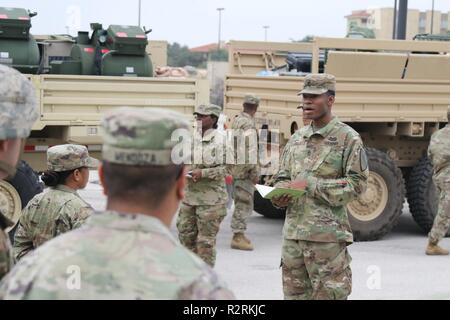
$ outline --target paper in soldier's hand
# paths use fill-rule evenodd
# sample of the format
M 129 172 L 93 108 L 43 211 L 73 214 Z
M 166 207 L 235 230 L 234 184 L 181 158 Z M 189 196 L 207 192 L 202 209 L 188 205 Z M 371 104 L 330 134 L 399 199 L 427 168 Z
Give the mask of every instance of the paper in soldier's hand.
M 276 188 L 268 186 L 257 184 L 255 187 L 262 197 L 266 199 L 278 198 L 282 196 L 287 195 L 291 196 L 293 198 L 298 198 L 305 194 L 304 190 L 293 189 L 289 188 Z

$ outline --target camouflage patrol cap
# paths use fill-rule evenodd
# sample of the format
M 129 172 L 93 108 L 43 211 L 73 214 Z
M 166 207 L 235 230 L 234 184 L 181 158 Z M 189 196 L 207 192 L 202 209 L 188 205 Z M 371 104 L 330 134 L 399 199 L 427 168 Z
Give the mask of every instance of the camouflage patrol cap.
M 204 104 L 197 106 L 195 110 L 194 115 L 196 114 L 205 115 L 213 115 L 219 118 L 222 111 L 222 108 L 219 106 L 212 104 Z
M 104 142 L 102 151 L 103 159 L 109 162 L 118 164 L 135 166 L 154 165 L 169 165 L 175 163 L 172 159 L 172 148 L 180 142 L 172 140 L 172 135 L 175 130 L 182 129 L 190 130 L 190 123 L 183 114 L 174 111 L 157 108 L 140 108 L 122 107 L 112 111 L 104 116 L 102 122 Z
M 310 74 L 305 77 L 304 84 L 304 88 L 297 95 L 308 94 L 313 94 L 318 95 L 323 94 L 330 90 L 336 91 L 336 81 L 334 76 L 330 74 Z
M 55 171 L 57 172 L 73 170 L 78 168 L 85 167 L 92 169 L 97 168 L 99 162 L 97 159 L 90 157 L 87 149 L 85 146 L 73 144 L 65 144 L 51 147 L 47 150 L 47 167 L 49 171 Z
M 0 140 L 21 138 L 25 138 L 29 136 L 32 126 L 37 119 L 39 114 L 35 91 L 30 81 L 23 75 L 16 70 L 0 64 Z
M 259 105 L 260 101 L 260 98 L 257 96 L 253 94 L 249 93 L 247 93 L 244 98 L 244 104 Z

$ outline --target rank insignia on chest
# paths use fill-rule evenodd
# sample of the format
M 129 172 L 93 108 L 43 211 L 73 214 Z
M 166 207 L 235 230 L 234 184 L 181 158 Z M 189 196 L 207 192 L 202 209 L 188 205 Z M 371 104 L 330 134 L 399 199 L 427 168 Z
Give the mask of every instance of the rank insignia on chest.
M 328 137 L 324 142 L 327 145 L 338 145 L 338 141 L 337 137 L 333 136 Z
M 329 136 L 328 139 L 328 141 L 335 142 L 339 141 L 338 140 L 337 137 L 333 136 Z

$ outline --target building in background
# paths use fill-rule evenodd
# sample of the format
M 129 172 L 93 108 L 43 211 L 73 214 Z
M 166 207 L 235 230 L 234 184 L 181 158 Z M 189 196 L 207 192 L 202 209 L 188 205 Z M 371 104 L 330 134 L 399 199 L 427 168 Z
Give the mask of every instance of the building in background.
M 189 49 L 190 52 L 196 54 L 202 54 L 204 59 L 206 62 L 207 77 L 209 81 L 210 87 L 210 102 L 223 107 L 224 95 L 224 82 L 225 76 L 228 70 L 228 44 L 222 41 L 220 47 L 220 52 L 218 52 L 218 43 L 212 43 L 205 45 Z
M 205 45 L 204 45 L 197 47 L 191 48 L 188 50 L 192 53 L 196 53 L 205 55 L 204 56 L 205 60 L 210 60 L 212 55 L 218 50 L 218 43 L 216 42 L 217 43 L 212 43 Z M 227 50 L 227 45 L 223 40 L 221 43 L 221 50 Z
M 347 34 L 355 30 L 365 29 L 372 30 L 376 39 L 392 39 L 393 31 L 394 8 L 373 8 L 375 9 L 358 10 L 354 11 L 345 17 L 347 20 Z M 449 25 L 448 21 L 450 12 L 446 12 L 434 11 L 433 23 L 433 27 L 431 31 L 432 11 L 420 11 L 416 9 L 408 9 L 406 39 L 412 39 L 416 34 L 423 33 L 429 33 L 446 35 L 450 33 Z

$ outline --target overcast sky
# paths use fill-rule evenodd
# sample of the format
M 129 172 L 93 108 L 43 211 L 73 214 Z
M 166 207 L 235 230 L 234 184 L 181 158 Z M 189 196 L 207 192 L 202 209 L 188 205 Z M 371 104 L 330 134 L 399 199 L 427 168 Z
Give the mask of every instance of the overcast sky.
M 345 36 L 346 26 L 345 16 L 353 10 L 375 7 L 392 7 L 395 0 L 246 0 L 142 0 L 142 25 L 152 29 L 149 39 L 177 42 L 192 47 L 218 41 L 218 13 L 216 8 L 221 7 L 225 8 L 222 15 L 222 40 L 264 40 L 264 25 L 269 25 L 268 34 L 268 41 L 288 41 L 292 39 L 300 39 L 306 35 L 341 37 Z M 138 24 L 138 0 L 113 1 L 101 0 L 0 0 L 1 6 L 26 8 L 39 13 L 32 20 L 34 34 L 58 34 L 70 32 L 75 35 L 77 29 L 89 30 L 89 22 L 101 22 L 105 27 L 111 24 L 121 24 L 125 25 Z M 431 9 L 432 0 L 409 0 L 409 7 L 422 10 Z M 450 12 L 450 0 L 435 0 L 435 10 Z

